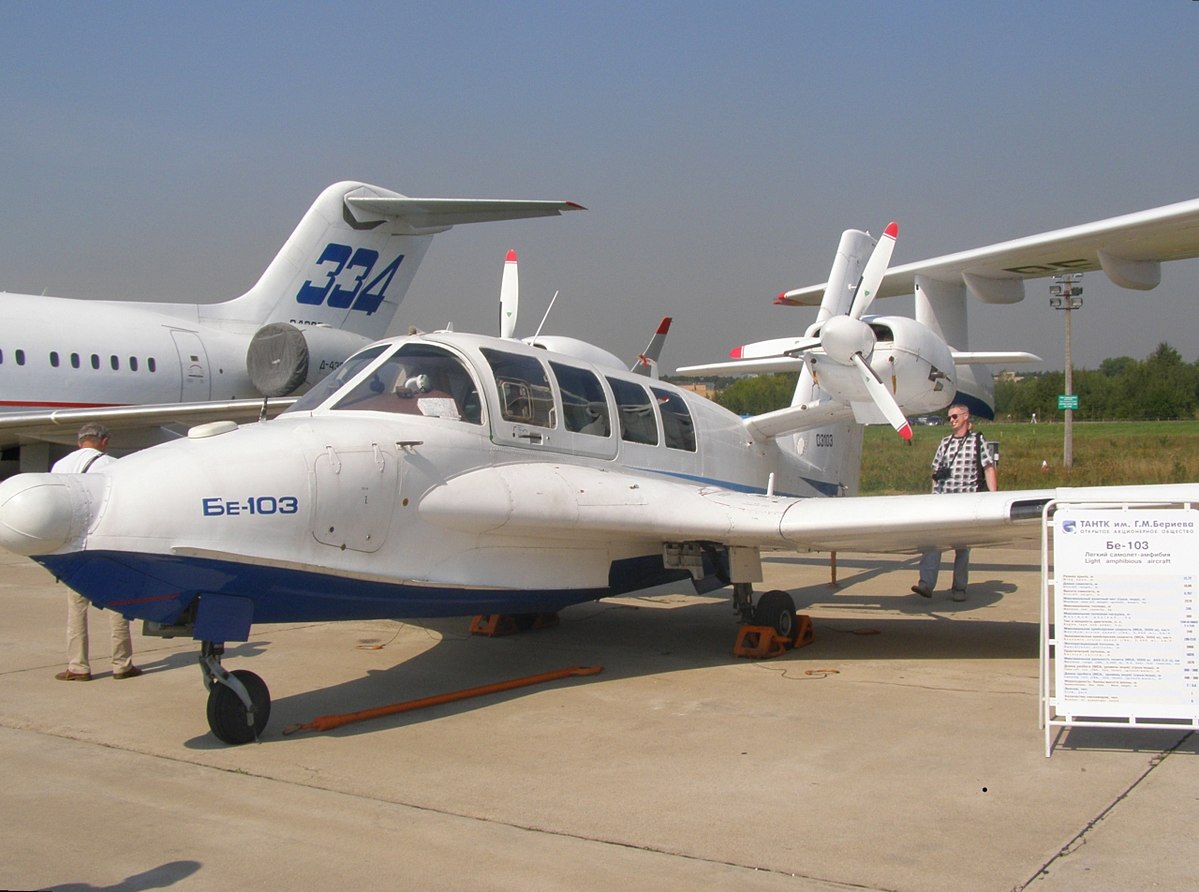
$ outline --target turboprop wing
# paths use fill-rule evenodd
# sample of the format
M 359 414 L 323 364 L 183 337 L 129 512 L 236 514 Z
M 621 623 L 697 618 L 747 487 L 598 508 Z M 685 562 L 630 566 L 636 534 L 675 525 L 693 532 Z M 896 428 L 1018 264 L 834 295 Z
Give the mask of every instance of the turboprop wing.
M 1077 272 L 1102 271 L 1114 284 L 1127 289 L 1149 290 L 1159 285 L 1162 262 L 1199 257 L 1199 199 L 1186 201 L 894 267 L 887 271 L 878 289 L 877 297 L 911 295 L 930 282 L 955 289 L 963 288 L 986 303 L 1014 303 L 1024 298 L 1024 281 Z M 818 306 L 826 286 L 816 285 L 782 292 L 775 302 L 790 305 Z

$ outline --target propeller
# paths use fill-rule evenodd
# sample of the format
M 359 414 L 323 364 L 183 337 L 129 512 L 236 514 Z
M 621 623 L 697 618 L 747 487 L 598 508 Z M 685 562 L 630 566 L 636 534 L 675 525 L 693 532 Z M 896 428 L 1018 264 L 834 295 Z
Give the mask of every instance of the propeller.
M 848 315 L 852 318 L 859 319 L 866 313 L 878 292 L 890 261 L 897 238 L 898 229 L 896 221 L 892 221 L 888 224 L 871 255 L 860 278 Z
M 862 380 L 876 405 L 883 413 L 889 423 L 904 440 L 912 440 L 912 430 L 907 419 L 891 391 L 883 383 L 861 354 L 854 354 L 852 361 L 859 371 Z
M 503 270 L 500 294 L 500 337 L 506 339 L 513 339 L 517 320 L 519 298 L 519 280 L 517 254 L 515 250 L 510 249 L 507 253 Z
M 886 228 L 867 261 L 857 285 L 848 311 L 845 315 L 828 318 L 821 328 L 818 343 L 813 338 L 798 342 L 787 353 L 792 356 L 818 346 L 832 360 L 843 365 L 855 366 L 870 398 L 899 435 L 905 439 L 912 439 L 911 427 L 893 394 L 879 378 L 866 359 L 872 352 L 876 341 L 874 333 L 868 324 L 862 320 L 878 292 L 890 261 L 898 234 L 897 222 L 892 221 Z
M 875 334 L 862 319 L 877 294 L 892 256 L 898 233 L 897 223 L 892 220 L 885 229 L 864 268 L 847 315 L 828 319 L 821 330 L 820 343 L 826 354 L 835 361 L 855 366 L 872 400 L 887 420 L 902 438 L 911 440 L 912 435 L 911 427 L 893 394 L 883 383 L 866 360 L 875 346 Z
M 669 331 L 672 321 L 672 317 L 663 317 L 644 352 L 639 355 L 630 370 L 650 377 L 656 380 L 659 378 L 659 371 L 658 362 L 665 338 Z

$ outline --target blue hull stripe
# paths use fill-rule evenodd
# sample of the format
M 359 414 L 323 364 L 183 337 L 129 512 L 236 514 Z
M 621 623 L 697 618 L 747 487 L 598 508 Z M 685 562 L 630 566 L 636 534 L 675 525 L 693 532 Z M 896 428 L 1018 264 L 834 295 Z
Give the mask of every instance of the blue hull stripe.
M 613 562 L 607 588 L 524 591 L 423 586 L 358 580 L 322 573 L 182 556 L 93 551 L 37 557 L 38 561 L 64 583 L 99 606 L 113 609 L 129 618 L 170 624 L 178 621 L 195 598 L 214 593 L 253 601 L 253 623 L 264 623 L 456 616 L 550 612 L 575 604 L 689 578 L 687 571 L 665 570 L 660 554 Z M 245 640 L 241 636 L 221 640 Z

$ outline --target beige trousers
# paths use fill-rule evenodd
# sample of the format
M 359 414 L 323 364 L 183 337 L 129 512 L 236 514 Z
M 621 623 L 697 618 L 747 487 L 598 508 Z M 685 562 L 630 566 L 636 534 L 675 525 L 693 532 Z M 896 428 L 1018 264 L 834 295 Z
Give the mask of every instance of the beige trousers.
M 90 673 L 89 651 L 88 616 L 89 601 L 74 591 L 68 591 L 68 619 L 67 630 L 68 670 L 74 673 Z M 129 670 L 132 665 L 132 647 L 129 621 L 117 612 L 109 610 L 112 644 L 111 654 L 113 673 Z

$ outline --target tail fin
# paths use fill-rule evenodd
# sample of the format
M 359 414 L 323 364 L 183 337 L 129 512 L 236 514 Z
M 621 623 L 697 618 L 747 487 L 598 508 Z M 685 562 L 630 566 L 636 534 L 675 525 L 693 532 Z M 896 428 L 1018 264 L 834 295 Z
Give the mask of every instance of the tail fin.
M 226 302 L 199 306 L 205 319 L 244 323 L 253 327 L 278 322 L 299 326 L 324 325 L 376 339 L 385 334 L 434 235 L 458 224 L 555 215 L 582 207 L 572 202 L 409 198 L 398 193 L 357 182 L 341 182 L 324 189 L 256 284 L 242 296 Z
M 863 426 L 853 422 L 851 408 L 831 402 L 821 389 L 808 364 L 803 361 L 790 407 L 766 416 L 746 419 L 746 427 L 775 437 L 781 448 L 794 454 L 798 462 L 801 476 L 805 482 L 827 496 L 855 495 L 859 487 Z M 807 331 L 809 337 L 827 320 L 850 312 L 856 291 L 876 243 L 867 233 L 857 230 L 846 230 L 842 235 L 829 276 L 816 321 Z M 829 422 L 816 427 L 821 419 Z

